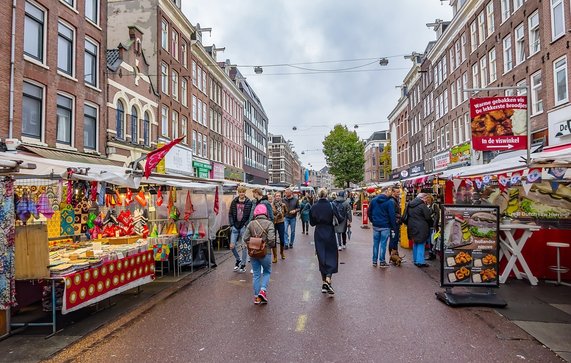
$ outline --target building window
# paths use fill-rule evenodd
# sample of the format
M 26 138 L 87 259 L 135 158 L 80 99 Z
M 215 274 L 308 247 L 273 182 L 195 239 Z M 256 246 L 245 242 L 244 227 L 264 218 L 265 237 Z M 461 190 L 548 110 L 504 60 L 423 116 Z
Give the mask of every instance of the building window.
M 178 138 L 179 125 L 178 124 L 178 112 L 173 110 L 171 113 L 171 127 L 172 139 Z
M 197 65 L 195 61 L 193 61 L 192 64 L 192 82 L 195 87 L 197 84 Z
M 172 94 L 172 98 L 177 101 L 179 100 L 178 83 L 179 77 L 178 72 L 177 72 L 174 70 L 172 70 L 172 91 L 171 89 Z
M 116 108 L 116 131 L 117 139 L 122 140 L 124 139 L 124 120 L 125 110 L 123 102 L 120 99 L 117 103 Z
M 41 9 L 31 3 L 26 1 L 25 6 L 24 42 L 24 51 L 25 55 L 29 56 L 41 62 L 44 62 L 44 26 L 45 12 Z
M 516 95 L 519 96 L 526 96 L 527 94 L 527 88 L 521 88 L 517 90 Z M 516 84 L 517 87 L 526 87 L 527 85 L 527 83 L 525 79 Z
M 207 112 L 208 108 L 206 103 L 203 104 L 202 113 L 203 113 L 202 120 L 202 124 L 205 126 L 207 126 L 208 117 Z
M 186 136 L 188 133 L 188 121 L 187 117 L 183 116 L 181 118 L 181 136 Z M 188 139 L 183 142 L 188 143 Z
M 172 41 L 171 48 L 171 53 L 174 58 L 178 60 L 178 42 L 179 36 L 177 32 L 173 30 L 171 33 Z
M 463 33 L 461 37 L 462 56 L 462 61 L 463 63 L 466 59 L 466 49 L 467 37 L 465 33 Z
M 164 63 L 162 63 L 161 66 L 161 84 L 162 92 L 166 94 L 168 94 L 168 85 L 169 81 L 168 72 L 168 65 Z
M 471 45 L 471 52 L 475 51 L 477 49 L 478 43 L 477 25 L 475 21 L 470 24 Z
M 195 95 L 193 95 L 192 98 L 192 119 L 193 121 L 197 121 L 197 99 Z
M 513 3 L 513 10 L 514 12 L 522 6 L 524 2 L 524 0 L 514 0 Z
M 131 143 L 136 144 L 138 144 L 138 128 L 139 124 L 138 119 L 138 113 L 137 109 L 133 106 L 131 110 L 131 131 L 130 129 L 131 137 Z
M 83 140 L 84 148 L 89 149 L 96 150 L 97 148 L 96 144 L 97 138 L 97 126 L 98 112 L 97 108 L 86 104 L 84 106 L 84 135 Z
M 197 107 L 198 105 L 197 112 L 197 122 L 202 125 L 203 121 L 202 119 L 203 115 L 202 111 L 203 103 L 199 98 L 197 101 Z
M 531 107 L 532 105 L 531 114 L 535 115 L 540 113 L 543 112 L 543 105 L 541 93 L 542 91 L 542 87 L 541 70 L 531 76 Z
M 161 30 L 161 44 L 162 48 L 168 51 L 168 25 L 167 21 L 163 19 L 162 21 Z
M 168 115 L 169 111 L 167 106 L 163 106 L 161 112 L 161 135 L 166 136 L 168 136 Z
M 85 0 L 85 17 L 92 22 L 96 24 L 99 24 L 99 0 Z
M 484 87 L 488 85 L 488 80 L 487 61 L 487 57 L 485 56 L 480 59 L 480 84 L 483 88 Z
M 143 124 L 143 141 L 145 146 L 150 146 L 150 116 L 148 111 L 144 113 Z
M 186 42 L 182 41 L 181 48 L 181 59 L 183 67 L 187 68 L 188 66 L 187 50 L 187 46 Z
M 553 65 L 554 73 L 555 105 L 559 105 L 568 101 L 568 83 L 567 64 L 567 60 L 566 56 L 565 56 L 554 61 Z
M 58 24 L 58 70 L 59 70 L 69 75 L 73 75 L 74 43 L 74 30 L 60 22 Z
M 202 90 L 202 79 L 203 74 L 202 69 L 201 67 L 197 67 L 197 88 L 200 90 Z
M 496 55 L 495 48 L 492 48 L 488 54 L 489 68 L 489 83 L 495 82 L 497 79 L 497 74 Z
M 488 37 L 493 34 L 495 30 L 494 11 L 494 6 L 493 1 L 491 1 L 487 4 L 486 8 L 487 26 L 487 35 Z
M 564 9 L 564 5 L 563 0 L 551 0 L 551 19 L 552 37 L 552 41 L 564 35 L 565 31 Z
M 523 23 L 521 24 L 515 28 L 515 41 L 516 61 L 516 65 L 521 63 L 526 60 L 525 47 L 525 34 L 524 27 Z
M 510 1 L 512 0 L 502 0 L 500 1 L 501 9 L 501 15 L 502 23 L 508 19 L 511 13 L 510 10 Z
M 503 59 L 504 73 L 506 73 L 510 71 L 513 67 L 512 47 L 511 42 L 511 35 L 508 35 L 507 37 L 503 39 L 503 53 L 504 55 Z
M 192 142 L 191 146 L 193 153 L 193 154 L 197 154 L 197 149 L 196 151 L 197 143 L 197 134 L 196 130 L 193 130 L 192 135 Z
M 208 158 L 208 146 L 207 137 L 208 136 L 204 135 L 203 140 L 203 157 Z
M 97 78 L 98 66 L 98 44 L 90 40 L 86 39 L 85 44 L 85 63 L 84 67 L 85 69 L 85 74 L 84 79 L 86 83 L 91 85 L 97 88 L 97 84 L 98 76 Z
M 478 32 L 479 44 L 483 43 L 486 37 L 486 25 L 485 23 L 486 15 L 483 10 L 478 16 Z
M 68 5 L 73 8 L 75 8 L 75 1 L 73 0 L 61 0 Z
M 56 137 L 56 142 L 68 145 L 71 145 L 72 116 L 73 114 L 73 101 L 71 98 L 57 94 L 57 109 L 56 114 L 57 114 Z
M 479 67 L 478 63 L 476 63 L 472 65 L 472 86 L 473 88 L 477 88 L 480 87 L 479 80 Z
M 188 105 L 188 96 L 187 81 L 185 78 L 181 78 L 181 102 L 183 106 L 187 107 Z
M 540 51 L 540 36 L 539 19 L 539 15 L 538 10 L 528 17 L 529 40 L 529 44 L 530 56 Z
M 25 136 L 41 139 L 42 134 L 43 112 L 43 88 L 24 81 L 23 86 L 22 113 L 22 134 Z

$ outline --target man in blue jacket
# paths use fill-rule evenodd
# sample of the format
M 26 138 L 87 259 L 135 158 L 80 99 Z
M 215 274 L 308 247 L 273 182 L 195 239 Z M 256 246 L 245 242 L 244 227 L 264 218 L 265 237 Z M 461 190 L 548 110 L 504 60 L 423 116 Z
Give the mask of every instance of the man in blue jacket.
M 372 263 L 373 267 L 377 267 L 377 260 L 380 260 L 379 264 L 380 267 L 389 267 L 385 259 L 387 243 L 391 235 L 397 229 L 396 222 L 395 205 L 391 196 L 392 188 L 383 188 L 381 194 L 371 200 L 368 211 L 368 217 L 373 226 L 373 250 Z M 379 258 L 379 244 L 380 246 L 380 259 Z

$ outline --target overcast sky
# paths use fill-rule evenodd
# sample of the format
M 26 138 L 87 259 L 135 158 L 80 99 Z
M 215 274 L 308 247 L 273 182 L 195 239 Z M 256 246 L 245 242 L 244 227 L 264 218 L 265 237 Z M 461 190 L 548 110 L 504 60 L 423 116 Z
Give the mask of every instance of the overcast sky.
M 436 33 L 425 25 L 437 19 L 450 20 L 453 12 L 446 1 L 443 6 L 438 0 L 198 0 L 188 1 L 182 0 L 183 11 L 193 24 L 200 23 L 202 28 L 211 27 L 213 34 L 203 33 L 203 44 L 227 48 L 218 54 L 218 62 L 227 59 L 239 66 L 242 73 L 260 98 L 269 119 L 269 132 L 282 135 L 292 141 L 304 166 L 312 165 L 315 170 L 325 166 L 324 156 L 320 151 L 323 139 L 336 123 L 346 124 L 352 130 L 356 123 L 358 135 L 365 140 L 375 131 L 388 129 L 387 117 L 396 104 L 400 94 L 398 87 L 413 63 L 402 57 L 415 51 L 423 53 L 428 42 L 435 39 Z M 263 73 L 257 76 L 252 69 L 254 65 L 263 65 Z M 389 58 L 389 66 L 379 67 L 378 58 Z M 305 63 L 350 60 L 349 62 Z

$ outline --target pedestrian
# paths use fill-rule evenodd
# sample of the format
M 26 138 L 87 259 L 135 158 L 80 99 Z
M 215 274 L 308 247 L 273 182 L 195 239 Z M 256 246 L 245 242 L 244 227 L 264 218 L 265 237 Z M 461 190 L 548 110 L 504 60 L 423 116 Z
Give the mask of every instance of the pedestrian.
M 386 256 L 387 242 L 396 229 L 396 222 L 394 202 L 390 195 L 392 194 L 392 188 L 385 187 L 380 194 L 371 200 L 368 211 L 368 217 L 373 226 L 373 250 L 372 263 L 373 267 L 377 267 L 377 262 L 379 259 L 379 266 L 384 268 L 388 267 L 386 260 Z
M 281 192 L 276 192 L 274 195 L 272 206 L 274 217 L 274 226 L 277 233 L 279 237 L 280 253 L 281 259 L 283 260 L 286 258 L 284 252 L 285 236 L 285 228 L 284 224 L 285 216 L 287 213 L 287 208 L 282 199 Z M 275 246 L 272 251 L 274 257 L 272 261 L 273 263 L 277 263 L 277 249 Z
M 396 228 L 391 236 L 389 243 L 389 253 L 398 255 L 398 248 L 400 241 L 400 230 L 402 223 L 402 217 L 400 199 L 400 194 L 401 192 L 399 186 L 393 186 L 392 189 L 391 198 L 393 199 L 395 207 L 395 216 Z
M 322 279 L 322 293 L 327 293 L 331 296 L 335 294 L 332 284 L 332 274 L 338 273 L 338 254 L 336 238 L 334 227 L 334 217 L 340 219 L 341 217 L 337 211 L 327 199 L 328 195 L 327 190 L 322 188 L 318 192 L 318 196 L 319 200 L 310 208 L 310 225 L 315 226 L 314 233 L 314 241 L 316 253 L 318 260 L 318 264 Z
M 432 224 L 430 227 L 430 233 L 427 244 L 428 250 L 428 255 L 427 260 L 432 260 L 436 259 L 436 242 L 434 238 L 434 234 L 439 231 L 440 213 L 440 209 L 437 203 L 435 203 L 433 196 L 429 194 L 427 197 L 427 206 L 429 207 L 431 214 Z
M 252 192 L 254 198 L 253 203 L 254 201 L 254 210 L 257 205 L 261 203 L 265 205 L 269 215 L 268 216 L 269 220 L 273 222 L 274 218 L 274 217 L 271 204 L 268 199 L 268 198 L 263 192 L 260 188 L 254 188 Z
M 229 223 L 231 226 L 230 248 L 236 260 L 234 268 L 234 271 L 245 272 L 245 267 L 247 259 L 247 250 L 243 244 L 243 235 L 250 218 L 253 207 L 253 203 L 246 195 L 246 187 L 242 186 L 238 186 L 237 190 L 238 196 L 234 198 L 230 205 L 229 214 Z M 241 258 L 238 252 L 238 245 L 241 245 L 242 249 Z
M 346 249 L 347 243 L 347 229 L 351 226 L 352 218 L 352 211 L 351 207 L 349 203 L 345 197 L 345 191 L 340 191 L 337 196 L 333 203 L 338 212 L 342 216 L 342 220 L 335 228 L 337 239 L 338 250 Z
M 302 234 L 304 234 L 308 235 L 309 229 L 309 214 L 311 206 L 311 205 L 309 201 L 309 196 L 307 196 L 302 199 L 300 206 L 300 217 L 302 224 Z
M 254 304 L 268 304 L 267 291 L 270 280 L 271 270 L 271 249 L 275 247 L 275 231 L 273 222 L 269 220 L 268 216 L 269 212 L 265 204 L 260 203 L 256 207 L 253 212 L 254 217 L 245 230 L 243 238 L 247 245 L 252 237 L 261 237 L 265 245 L 266 252 L 264 256 L 260 258 L 252 256 L 251 261 L 253 272 L 253 280 Z
M 407 227 L 407 232 L 409 240 L 413 243 L 413 263 L 418 267 L 428 267 L 429 265 L 425 261 L 424 255 L 425 251 L 425 245 L 430 235 L 430 227 L 433 223 L 431 216 L 431 212 L 427 205 L 427 193 L 419 193 L 416 198 L 409 202 L 405 210 L 403 217 Z
M 329 202 L 333 202 L 337 197 L 337 193 L 335 192 L 333 192 L 329 194 L 328 199 Z
M 296 221 L 297 214 L 299 211 L 299 201 L 290 188 L 285 188 L 285 196 L 283 200 L 287 208 L 287 212 L 285 216 L 284 222 L 284 226 L 285 230 L 284 237 L 285 238 L 284 247 L 287 251 L 288 248 L 293 248 L 295 239 Z

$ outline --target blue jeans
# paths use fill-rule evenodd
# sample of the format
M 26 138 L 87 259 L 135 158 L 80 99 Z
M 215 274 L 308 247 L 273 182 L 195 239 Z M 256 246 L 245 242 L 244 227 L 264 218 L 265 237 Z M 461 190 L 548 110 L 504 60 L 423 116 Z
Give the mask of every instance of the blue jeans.
M 379 259 L 379 244 L 380 246 L 380 262 L 386 262 L 385 257 L 386 252 L 387 242 L 390 236 L 390 228 L 384 228 L 378 229 L 374 228 L 373 233 L 373 253 L 372 260 L 373 264 L 377 264 L 377 260 Z
M 284 238 L 285 231 L 284 222 L 280 222 L 282 223 L 277 223 L 274 225 L 277 232 L 277 234 L 279 237 L 279 244 L 282 246 L 284 246 L 285 241 L 284 240 L 285 236 Z
M 291 218 L 287 217 L 284 219 L 285 233 L 284 237 L 285 241 L 284 240 L 285 245 L 288 245 L 293 246 L 295 237 L 296 222 L 296 218 Z M 288 234 L 288 229 L 290 229 L 290 231 Z
M 425 244 L 426 240 L 422 243 L 413 243 L 413 263 L 416 264 L 423 264 L 425 263 L 425 259 L 424 255 L 425 251 Z
M 244 226 L 239 230 L 233 226 L 231 229 L 231 233 L 230 242 L 235 246 L 231 250 L 237 262 L 240 261 L 242 265 L 245 265 L 247 260 L 247 249 L 243 242 L 242 237 L 246 229 L 246 226 Z M 238 253 L 238 242 L 242 247 L 242 253 L 241 260 Z
M 257 296 L 261 289 L 262 290 L 266 291 L 270 280 L 271 268 L 272 263 L 271 260 L 271 253 L 267 253 L 265 257 L 260 259 L 255 258 L 251 258 L 251 263 L 253 271 L 253 286 L 254 296 Z M 260 270 L 263 269 L 263 272 Z

